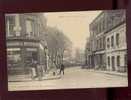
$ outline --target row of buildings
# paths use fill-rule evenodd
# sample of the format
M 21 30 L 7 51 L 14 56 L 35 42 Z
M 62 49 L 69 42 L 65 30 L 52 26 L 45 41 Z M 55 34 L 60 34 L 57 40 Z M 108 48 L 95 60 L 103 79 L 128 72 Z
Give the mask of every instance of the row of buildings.
M 103 11 L 91 22 L 89 26 L 90 32 L 90 36 L 87 42 L 86 47 L 86 64 L 88 64 L 88 67 L 91 68 L 103 70 L 108 70 L 112 71 L 125 72 L 127 71 L 127 50 L 126 33 L 126 15 L 125 10 L 106 10 L 104 11 Z
M 33 65 L 32 63 L 35 61 L 39 64 L 44 66 L 43 70 L 48 69 L 48 49 L 46 41 L 43 38 L 44 34 L 45 36 L 46 18 L 40 13 L 26 13 L 24 14 L 7 14 L 5 17 L 6 32 L 7 48 L 7 59 L 8 73 L 9 77 L 11 75 L 29 75 L 30 73 L 30 67 L 34 66 Z

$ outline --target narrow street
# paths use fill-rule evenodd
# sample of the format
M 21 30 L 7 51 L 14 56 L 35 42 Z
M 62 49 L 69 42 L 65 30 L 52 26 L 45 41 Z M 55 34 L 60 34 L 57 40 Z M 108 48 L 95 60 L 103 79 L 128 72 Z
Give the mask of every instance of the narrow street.
M 65 75 L 61 75 L 61 77 L 60 79 L 48 80 L 39 81 L 23 82 L 8 82 L 9 87 L 8 89 L 9 91 L 14 90 L 37 90 L 54 89 L 59 89 L 76 88 L 88 88 L 111 87 L 117 87 L 115 86 L 119 87 L 123 86 L 124 87 L 128 85 L 127 78 L 128 77 L 124 77 L 115 75 L 111 75 L 103 73 L 99 73 L 94 71 L 95 72 L 85 69 L 81 69 L 81 67 L 73 67 L 71 68 L 66 68 L 65 71 Z

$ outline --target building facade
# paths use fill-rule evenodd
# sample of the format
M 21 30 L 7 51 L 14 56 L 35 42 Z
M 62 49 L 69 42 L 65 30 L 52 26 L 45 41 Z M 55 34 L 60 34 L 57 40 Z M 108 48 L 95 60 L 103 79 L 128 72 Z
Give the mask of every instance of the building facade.
M 123 12 L 123 15 L 121 19 L 120 19 L 118 24 L 117 26 L 112 28 L 111 30 L 106 33 L 106 58 L 107 70 L 116 71 L 122 72 L 126 72 L 127 70 L 127 49 L 126 34 L 126 26 L 125 15 Z
M 125 24 L 126 17 L 125 10 L 107 10 L 103 11 L 92 21 L 92 22 L 89 27 L 90 27 L 90 44 L 89 49 L 90 47 L 89 60 L 89 66 L 92 66 L 92 68 L 104 70 L 121 71 L 127 71 L 127 67 L 126 69 L 127 63 L 127 52 L 126 35 L 126 22 Z
M 91 42 L 92 44 L 92 39 L 90 35 L 90 38 L 87 39 L 85 51 L 85 63 L 88 69 L 89 68 L 94 68 L 94 64 L 93 55 L 92 46 Z
M 105 67 L 105 35 L 104 33 L 106 28 L 105 25 L 106 21 L 105 23 L 106 19 L 105 21 L 105 13 L 101 12 L 103 13 L 99 13 L 101 14 L 97 16 L 90 25 L 89 28 L 90 26 L 90 39 L 91 37 L 90 42 L 90 50 L 91 54 L 89 60 L 90 58 L 90 64 L 92 65 L 89 65 L 96 69 L 105 69 L 106 65 Z
M 7 58 L 8 74 L 11 75 L 29 75 L 30 73 L 30 67 L 32 66 L 32 62 L 36 61 L 39 65 L 40 64 L 45 61 L 44 55 L 43 54 L 45 53 L 42 53 L 44 49 L 45 48 L 43 42 L 42 44 L 41 36 L 44 32 L 44 27 L 46 27 L 46 18 L 45 20 L 43 19 L 44 17 L 42 14 L 38 13 L 39 14 L 30 13 L 27 13 L 23 14 L 8 14 L 5 16 L 6 26 L 6 30 L 7 48 Z

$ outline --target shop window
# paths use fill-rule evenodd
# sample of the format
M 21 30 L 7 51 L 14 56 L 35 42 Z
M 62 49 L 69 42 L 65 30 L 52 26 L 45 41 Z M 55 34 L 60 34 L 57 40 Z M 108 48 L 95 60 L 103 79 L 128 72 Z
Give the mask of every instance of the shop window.
M 7 57 L 7 61 L 9 66 L 12 67 L 18 65 L 21 61 L 21 56 L 20 51 L 8 51 L 7 54 L 8 54 Z

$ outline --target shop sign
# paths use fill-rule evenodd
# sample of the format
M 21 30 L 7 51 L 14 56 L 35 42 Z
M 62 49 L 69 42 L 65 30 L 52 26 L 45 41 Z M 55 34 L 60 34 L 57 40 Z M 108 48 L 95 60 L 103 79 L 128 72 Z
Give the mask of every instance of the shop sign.
M 26 48 L 27 51 L 37 51 L 37 48 Z
M 7 46 L 22 46 L 24 44 L 21 42 L 16 41 L 18 42 L 7 42 Z
M 28 42 L 24 42 L 24 46 L 28 46 L 37 47 L 39 44 L 38 43 Z
M 7 42 L 7 46 L 24 46 L 35 47 L 39 47 L 39 43 L 29 42 L 16 41 L 12 41 L 14 42 Z

